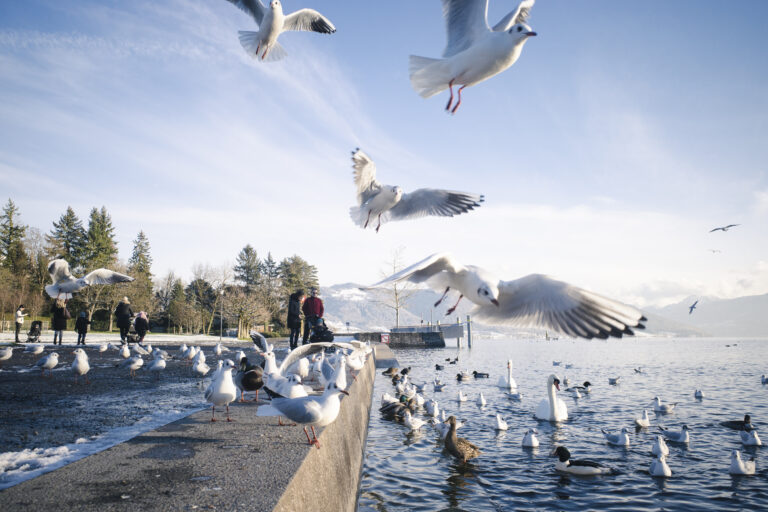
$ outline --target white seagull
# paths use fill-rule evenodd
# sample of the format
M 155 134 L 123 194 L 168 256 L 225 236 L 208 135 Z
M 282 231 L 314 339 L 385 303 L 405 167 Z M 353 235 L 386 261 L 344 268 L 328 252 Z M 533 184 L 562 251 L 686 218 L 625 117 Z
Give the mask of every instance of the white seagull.
M 496 416 L 496 423 L 495 428 L 500 431 L 504 431 L 508 430 L 508 425 L 507 423 L 499 413 L 497 413 Z
M 13 351 L 13 347 L 8 346 L 6 347 L 0 348 L 0 361 L 4 361 L 10 359 L 12 356 Z
M 251 57 L 263 60 L 275 61 L 283 58 L 288 54 L 277 41 L 280 34 L 286 31 L 309 31 L 328 34 L 334 33 L 336 29 L 328 19 L 313 9 L 301 9 L 287 15 L 283 13 L 281 2 L 277 0 L 273 0 L 269 3 L 269 7 L 265 7 L 259 0 L 227 0 L 250 15 L 259 27 L 258 32 L 248 31 L 238 31 L 240 42 L 244 49 Z
M 54 283 L 45 287 L 46 292 L 53 298 L 58 298 L 62 297 L 66 299 L 72 298 L 72 294 L 88 286 L 95 285 L 106 285 L 134 281 L 134 278 L 126 275 L 103 268 L 97 269 L 80 278 L 73 276 L 70 271 L 69 263 L 63 259 L 55 259 L 48 264 L 48 271 L 53 282 Z
M 661 435 L 656 435 L 656 438 L 652 446 L 651 450 L 653 455 L 657 457 L 664 456 L 669 456 L 669 449 L 666 443 Z
M 49 376 L 52 377 L 52 369 L 58 365 L 59 359 L 59 355 L 55 352 L 51 352 L 51 353 L 41 358 L 35 363 L 34 367 L 38 367 L 42 370 L 42 374 L 44 377 L 46 368 L 49 372 Z
M 357 205 L 350 208 L 350 215 L 355 224 L 363 228 L 373 227 L 373 221 L 377 220 L 376 233 L 380 228 L 382 223 L 430 216 L 452 217 L 470 211 L 479 206 L 485 200 L 483 195 L 439 189 L 421 188 L 405 194 L 401 187 L 382 184 L 376 180 L 376 165 L 367 154 L 358 148 L 352 154 L 354 173 L 354 182 L 357 188 Z
M 461 103 L 461 92 L 464 88 L 479 83 L 504 71 L 516 62 L 526 41 L 537 34 L 526 23 L 535 0 L 524 0 L 492 28 L 488 25 L 487 16 L 488 0 L 443 0 L 443 14 L 446 21 L 447 43 L 442 60 L 411 55 L 409 65 L 410 81 L 414 90 L 424 98 L 428 98 L 447 89 L 451 90 L 446 110 L 454 113 Z M 460 85 L 457 102 L 452 109 L 454 85 Z
M 619 446 L 630 446 L 629 429 L 624 426 L 618 434 L 614 434 L 602 429 L 601 430 L 607 442 L 612 445 Z
M 232 421 L 229 415 L 229 410 L 228 405 L 236 399 L 237 393 L 237 389 L 234 383 L 232 375 L 232 371 L 235 367 L 234 363 L 230 360 L 225 360 L 221 369 L 217 371 L 215 378 L 204 392 L 205 399 L 212 404 L 212 422 L 216 422 L 215 415 L 215 406 L 226 405 L 226 418 L 228 422 Z
M 734 450 L 731 455 L 731 462 L 729 470 L 729 473 L 735 475 L 754 475 L 756 470 L 756 464 L 754 458 L 752 458 L 748 461 L 742 460 L 740 451 Z
M 662 455 L 652 461 L 649 468 L 649 472 L 651 476 L 658 477 L 671 477 L 672 473 L 667 463 L 664 455 Z
M 142 367 L 144 362 L 140 355 L 135 355 L 131 357 L 118 364 L 119 368 L 128 368 L 130 371 L 130 375 L 132 379 L 135 377 L 135 371 Z
M 735 227 L 741 225 L 739 224 L 730 224 L 725 226 L 717 227 L 709 231 L 711 233 L 716 231 L 720 231 L 727 232 L 730 228 Z
M 539 441 L 536 435 L 538 433 L 537 430 L 532 428 L 527 431 L 524 437 L 522 442 L 522 446 L 528 448 L 535 448 L 539 446 Z
M 435 307 L 441 303 L 453 287 L 461 293 L 459 300 L 446 312 L 451 315 L 464 296 L 477 305 L 472 315 L 479 321 L 489 324 L 505 324 L 520 327 L 535 327 L 552 329 L 574 337 L 596 338 L 620 337 L 624 334 L 633 335 L 632 327 L 643 329 L 646 318 L 637 309 L 540 274 L 534 274 L 512 281 L 502 281 L 484 269 L 470 265 L 464 266 L 447 253 L 436 253 L 415 264 L 408 267 L 362 290 L 386 286 L 402 281 L 417 283 L 425 282 L 435 290 L 444 290 L 442 297 L 436 302 Z
M 644 409 L 642 417 L 634 419 L 636 427 L 641 428 L 646 428 L 650 426 L 650 419 L 648 415 L 648 413 L 646 409 Z
M 85 376 L 86 384 L 89 384 L 89 380 L 86 374 L 90 371 L 89 359 L 85 351 L 80 348 L 74 349 L 75 358 L 73 362 L 71 367 L 75 375 L 75 382 L 76 384 L 79 376 Z
M 667 414 L 672 412 L 676 408 L 677 403 L 663 404 L 659 396 L 653 398 L 652 402 L 654 406 L 654 410 L 656 413 Z
M 677 443 L 681 443 L 686 444 L 690 442 L 690 438 L 689 433 L 692 430 L 686 425 L 682 425 L 681 432 L 674 432 L 660 426 L 658 427 L 666 439 L 672 442 Z
M 155 373 L 157 379 L 159 380 L 160 374 L 166 367 L 166 363 L 165 356 L 160 351 L 153 353 L 154 358 L 152 362 L 148 365 L 147 370 L 150 372 Z
M 38 355 L 42 353 L 44 350 L 44 346 L 41 344 L 30 344 L 32 345 L 27 345 L 25 348 L 24 353 L 30 353 L 34 355 Z
M 426 422 L 426 421 L 416 418 L 412 416 L 409 410 L 405 410 L 404 415 L 403 422 L 405 426 L 409 428 L 410 431 L 415 431 L 420 429 Z
M 749 432 L 745 431 L 739 431 L 740 438 L 743 445 L 748 446 L 762 446 L 762 443 L 760 439 L 756 430 L 750 430 Z

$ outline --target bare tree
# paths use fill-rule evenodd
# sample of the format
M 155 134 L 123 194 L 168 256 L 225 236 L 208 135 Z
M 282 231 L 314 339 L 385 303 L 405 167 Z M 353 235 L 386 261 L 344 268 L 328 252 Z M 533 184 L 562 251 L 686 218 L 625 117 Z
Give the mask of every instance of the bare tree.
M 394 310 L 395 316 L 395 326 L 399 327 L 400 310 L 406 306 L 409 300 L 417 291 L 414 285 L 409 282 L 406 281 L 393 283 L 389 288 L 373 290 L 377 295 L 376 303 L 383 305 Z M 404 248 L 400 247 L 393 251 L 391 260 L 388 260 L 384 269 L 379 273 L 383 278 L 398 272 L 404 268 L 402 263 Z

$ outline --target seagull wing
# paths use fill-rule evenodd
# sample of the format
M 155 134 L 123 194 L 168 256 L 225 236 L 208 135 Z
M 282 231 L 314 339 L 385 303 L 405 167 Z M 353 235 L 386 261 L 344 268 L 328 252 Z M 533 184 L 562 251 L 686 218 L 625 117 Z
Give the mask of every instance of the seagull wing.
M 412 265 L 388 277 L 381 281 L 370 286 L 361 288 L 363 290 L 375 288 L 406 280 L 415 283 L 421 283 L 430 279 L 439 274 L 444 272 L 452 276 L 465 269 L 465 267 L 457 262 L 449 253 L 436 253 L 419 262 Z
M 100 284 L 98 285 L 114 284 L 124 282 L 129 282 L 134 281 L 134 278 L 127 275 L 116 272 L 103 268 L 92 271 L 81 278 L 87 285 L 93 285 Z
M 315 353 L 324 351 L 326 347 L 334 346 L 334 343 L 326 342 L 317 342 L 300 346 L 290 352 L 282 362 L 279 368 L 279 372 L 281 375 L 285 375 L 286 370 L 297 361 L 303 357 L 307 357 Z
M 516 9 L 511 12 L 504 17 L 493 27 L 492 31 L 508 31 L 510 28 L 519 23 L 526 23 L 530 15 L 530 11 L 536 0 L 522 0 Z
M 401 199 L 389 212 L 391 220 L 401 220 L 426 216 L 438 216 L 449 217 L 470 211 L 479 206 L 484 200 L 484 196 L 462 192 L 436 189 L 418 189 L 410 193 L 404 194 Z
M 362 205 L 381 190 L 381 185 L 376 179 L 376 168 L 375 164 L 368 155 L 358 148 L 352 153 L 352 157 L 354 172 L 354 182 L 357 187 L 357 196 L 358 204 Z
M 271 401 L 271 405 L 281 413 L 291 420 L 298 423 L 307 424 L 315 423 L 321 420 L 322 414 L 321 407 L 315 397 L 300 397 L 298 398 L 275 398 Z
M 270 351 L 265 337 L 259 333 L 255 331 L 251 331 L 250 334 L 254 344 L 261 352 L 268 352 Z
M 284 31 L 290 30 L 297 31 L 310 31 L 329 34 L 336 32 L 336 28 L 328 19 L 318 12 L 312 9 L 304 8 L 285 16 L 283 27 Z
M 490 31 L 487 21 L 487 0 L 443 0 L 443 13 L 446 23 L 447 37 L 448 41 L 443 54 L 444 58 L 450 57 L 465 50 L 484 34 Z
M 266 11 L 265 6 L 258 0 L 227 0 L 231 3 L 246 13 L 250 15 L 258 25 L 261 25 L 263 19 Z
M 53 282 L 55 284 L 61 281 L 73 277 L 70 271 L 69 264 L 66 260 L 62 259 L 56 259 L 51 261 L 48 265 L 48 271 Z
M 729 228 L 738 226 L 741 224 L 730 224 L 726 226 L 725 225 L 724 229 L 729 229 Z
M 590 339 L 595 337 L 604 339 L 610 336 L 620 337 L 624 334 L 633 334 L 632 327 L 644 328 L 641 322 L 646 320 L 639 310 L 634 308 L 557 280 L 538 274 L 533 274 L 513 281 L 503 281 L 499 283 L 499 306 L 484 305 L 477 308 L 475 314 L 477 320 L 523 327 L 537 327 L 553 329 L 568 335 Z

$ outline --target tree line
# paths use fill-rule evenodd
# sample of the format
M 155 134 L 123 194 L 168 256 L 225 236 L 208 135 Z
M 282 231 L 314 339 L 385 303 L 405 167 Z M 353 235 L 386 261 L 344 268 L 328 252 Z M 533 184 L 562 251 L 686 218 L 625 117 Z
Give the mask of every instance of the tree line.
M 32 318 L 49 316 L 52 300 L 43 289 L 51 282 L 47 267 L 49 262 L 56 257 L 66 259 L 74 275 L 78 277 L 98 268 L 107 268 L 133 276 L 136 281 L 110 286 L 86 287 L 69 300 L 68 306 L 74 318 L 80 311 L 85 311 L 95 330 L 112 330 L 114 308 L 123 296 L 129 297 L 133 311 L 147 311 L 153 330 L 177 333 L 210 334 L 221 329 L 237 328 L 238 336 L 244 336 L 256 325 L 270 326 L 279 333 L 284 328 L 288 296 L 297 289 L 318 286 L 317 268 L 296 255 L 277 261 L 268 251 L 266 258 L 259 257 L 255 248 L 248 243 L 237 255 L 234 267 L 203 264 L 193 266 L 191 279 L 188 283 L 172 270 L 160 278 L 153 275 L 150 241 L 142 230 L 134 239 L 131 254 L 127 262 L 119 260 L 114 226 L 106 207 L 92 207 L 86 225 L 69 206 L 47 233 L 21 222 L 19 207 L 9 198 L 0 215 L 0 314 L 4 324 L 12 320 L 15 309 L 22 303 Z

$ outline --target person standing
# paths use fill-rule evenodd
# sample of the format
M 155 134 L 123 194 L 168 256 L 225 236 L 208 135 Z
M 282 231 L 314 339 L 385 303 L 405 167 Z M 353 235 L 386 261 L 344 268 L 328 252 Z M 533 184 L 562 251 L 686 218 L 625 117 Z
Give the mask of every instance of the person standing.
M 15 315 L 15 343 L 20 343 L 19 334 L 22 328 L 24 321 L 24 317 L 29 315 L 23 312 L 25 308 L 23 304 L 17 308 Z
M 120 330 L 120 336 L 123 343 L 127 341 L 128 334 L 131 324 L 131 319 L 134 314 L 130 306 L 130 302 L 128 297 L 123 297 L 118 304 L 114 313 L 117 320 L 117 325 Z
M 135 320 L 134 325 L 136 332 L 139 337 L 139 343 L 142 343 L 146 334 L 149 330 L 149 325 L 148 318 L 146 312 L 142 311 L 138 313 L 138 314 Z
M 304 291 L 300 289 L 289 296 L 287 320 L 286 324 L 290 331 L 289 341 L 291 350 L 297 348 L 301 329 L 301 324 L 302 304 L 305 298 Z
M 311 328 L 315 326 L 319 320 L 323 317 L 324 309 L 322 300 L 318 296 L 318 290 L 314 286 L 310 291 L 310 297 L 305 300 L 302 308 L 305 318 L 303 337 L 303 344 L 307 344 Z
M 85 339 L 87 332 L 89 323 L 91 325 L 91 321 L 87 319 L 86 312 L 82 311 L 84 312 L 80 312 L 75 324 L 75 330 L 77 331 L 78 335 L 77 345 L 85 345 Z
M 58 344 L 61 345 L 63 338 L 63 332 L 67 327 L 67 320 L 71 318 L 71 316 L 66 306 L 66 302 L 62 299 L 56 299 L 52 308 L 52 326 L 54 333 L 54 338 L 53 343 L 55 346 L 58 338 Z

